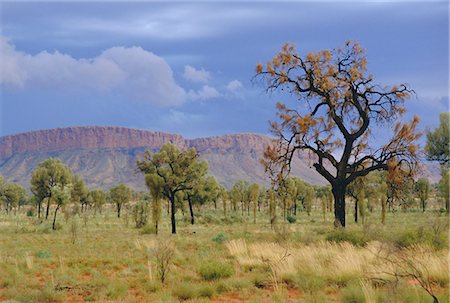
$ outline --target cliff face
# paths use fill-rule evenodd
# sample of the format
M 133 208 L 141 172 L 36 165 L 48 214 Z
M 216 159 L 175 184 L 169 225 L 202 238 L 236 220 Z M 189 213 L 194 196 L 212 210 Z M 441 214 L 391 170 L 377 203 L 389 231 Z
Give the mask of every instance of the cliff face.
M 58 157 L 76 173 L 82 176 L 91 188 L 108 188 L 120 182 L 125 183 L 139 190 L 145 190 L 143 176 L 136 171 L 136 160 L 140 158 L 146 149 L 157 150 L 165 143 L 174 143 L 180 148 L 194 148 L 198 151 L 202 158 L 208 161 L 210 173 L 226 186 L 230 186 L 239 179 L 243 179 L 268 185 L 268 180 L 259 161 L 265 149 L 271 142 L 271 137 L 255 134 L 238 134 L 188 140 L 179 135 L 118 127 L 89 127 L 73 127 L 45 130 L 7 136 L 0 138 L 0 173 L 9 181 L 19 182 L 28 188 L 31 175 L 34 168 L 41 162 L 50 157 Z M 314 184 L 321 184 L 325 181 L 314 170 L 310 168 L 304 156 L 300 156 L 293 166 L 293 173 Z
M 71 127 L 29 132 L 16 135 L 7 136 L 0 138 L 0 159 L 9 157 L 15 155 L 30 152 L 49 152 L 66 151 L 72 149 L 88 149 L 111 148 L 132 148 L 139 147 L 158 148 L 165 143 L 170 142 L 182 148 L 186 146 L 186 140 L 180 135 L 132 129 L 121 127 L 101 127 L 89 126 L 87 127 Z

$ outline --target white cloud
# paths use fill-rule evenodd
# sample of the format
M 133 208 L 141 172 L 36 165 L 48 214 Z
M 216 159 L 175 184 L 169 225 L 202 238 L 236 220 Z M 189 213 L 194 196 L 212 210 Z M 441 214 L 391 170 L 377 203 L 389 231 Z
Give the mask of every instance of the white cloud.
M 243 88 L 243 86 L 241 82 L 237 80 L 232 80 L 227 84 L 226 89 L 231 92 L 235 92 Z
M 158 106 L 174 106 L 182 104 L 186 99 L 186 92 L 175 82 L 172 70 L 164 59 L 139 47 L 114 47 L 106 50 L 96 57 L 88 59 L 76 59 L 69 55 L 58 52 L 50 53 L 45 51 L 32 55 L 17 51 L 9 41 L 0 36 L 0 53 L 1 63 L 0 85 L 7 87 L 25 88 L 33 87 L 56 90 L 88 90 L 98 93 L 103 93 L 119 94 L 128 99 L 145 101 Z
M 204 69 L 203 68 L 198 70 L 191 66 L 187 64 L 184 68 L 184 70 L 183 77 L 188 80 L 193 82 L 202 83 L 207 83 L 211 77 L 210 72 L 209 72 Z
M 222 96 L 221 95 L 217 89 L 213 87 L 206 85 L 204 85 L 200 90 L 196 91 L 190 90 L 188 93 L 188 97 L 192 100 L 206 100 L 216 98 L 220 96 Z

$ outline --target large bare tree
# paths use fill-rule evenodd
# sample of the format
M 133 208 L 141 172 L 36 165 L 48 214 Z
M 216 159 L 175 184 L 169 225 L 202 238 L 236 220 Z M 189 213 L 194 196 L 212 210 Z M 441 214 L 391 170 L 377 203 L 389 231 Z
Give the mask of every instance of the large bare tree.
M 262 161 L 266 170 L 275 179 L 283 178 L 290 170 L 291 161 L 298 150 L 307 150 L 313 155 L 313 168 L 331 184 L 335 203 L 335 225 L 345 227 L 345 197 L 346 187 L 354 180 L 376 170 L 388 170 L 392 175 L 400 169 L 412 172 L 415 167 L 418 147 L 415 142 L 420 135 L 415 131 L 419 120 L 417 116 L 409 123 L 396 122 L 405 111 L 404 102 L 414 93 L 406 84 L 395 86 L 383 86 L 376 84 L 367 69 L 367 62 L 364 51 L 358 43 L 346 42 L 345 47 L 330 51 L 325 50 L 300 56 L 293 45 L 285 44 L 277 55 L 266 64 L 258 64 L 256 68 L 256 76 L 266 79 L 267 91 L 288 92 L 298 100 L 292 108 L 280 102 L 276 103 L 278 120 L 271 123 L 271 130 L 277 138 L 277 143 L 267 149 Z M 384 127 L 392 132 L 390 140 L 385 144 L 374 146 L 368 141 L 373 127 Z

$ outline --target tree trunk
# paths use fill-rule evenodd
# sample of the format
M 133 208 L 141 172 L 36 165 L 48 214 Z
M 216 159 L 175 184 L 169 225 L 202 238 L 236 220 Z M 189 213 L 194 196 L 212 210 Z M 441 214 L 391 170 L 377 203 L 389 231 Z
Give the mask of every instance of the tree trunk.
M 170 195 L 171 212 L 171 220 L 172 230 L 172 234 L 176 234 L 176 228 L 175 213 L 176 209 L 175 208 L 175 193 L 174 193 Z
M 38 202 L 38 219 L 40 219 L 41 209 L 42 200 Z
M 188 200 L 189 208 L 191 219 L 191 223 L 193 226 L 195 221 L 194 219 L 194 215 L 191 199 L 189 195 L 188 196 Z
M 424 200 L 421 201 L 422 203 L 421 202 L 422 206 L 422 211 L 425 212 L 426 206 L 426 201 Z
M 334 223 L 335 227 L 345 227 L 345 188 L 346 187 L 337 185 L 333 187 L 332 191 L 335 203 L 334 202 L 334 206 L 335 222 Z
M 386 207 L 387 201 L 385 199 L 381 198 L 381 222 L 384 226 L 386 219 Z
M 358 201 L 359 200 L 355 199 L 354 215 L 354 219 L 355 223 L 358 223 Z
M 55 210 L 53 222 L 52 227 L 53 230 L 56 230 L 55 225 L 56 221 L 57 211 L 59 210 L 60 206 L 61 205 L 57 205 L 56 209 Z
M 121 206 L 121 204 L 119 203 L 117 203 L 117 217 L 120 218 Z
M 50 202 L 51 198 L 49 197 L 47 198 L 48 200 L 46 212 L 46 216 L 45 218 L 47 221 L 49 214 Z

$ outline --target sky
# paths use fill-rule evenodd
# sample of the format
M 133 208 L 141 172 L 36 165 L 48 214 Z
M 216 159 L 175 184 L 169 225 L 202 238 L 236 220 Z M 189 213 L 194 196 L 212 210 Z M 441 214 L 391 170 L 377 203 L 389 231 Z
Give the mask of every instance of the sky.
M 277 101 L 292 102 L 293 96 L 286 94 L 266 93 L 263 82 L 254 80 L 256 64 L 270 60 L 286 41 L 295 44 L 300 54 L 343 46 L 346 40 L 358 41 L 366 51 L 369 69 L 378 84 L 388 85 L 408 83 L 417 93 L 407 104 L 406 120 L 419 113 L 422 129 L 437 127 L 439 112 L 448 111 L 449 101 L 449 5 L 447 1 L 408 2 L 404 1 L 328 1 L 310 2 L 298 1 L 194 2 L 184 1 L 78 2 L 0 1 L 0 44 L 0 120 L 0 136 L 48 128 L 89 125 L 113 125 L 175 133 L 191 138 L 237 133 L 269 133 L 269 120 L 275 119 L 275 105 Z

